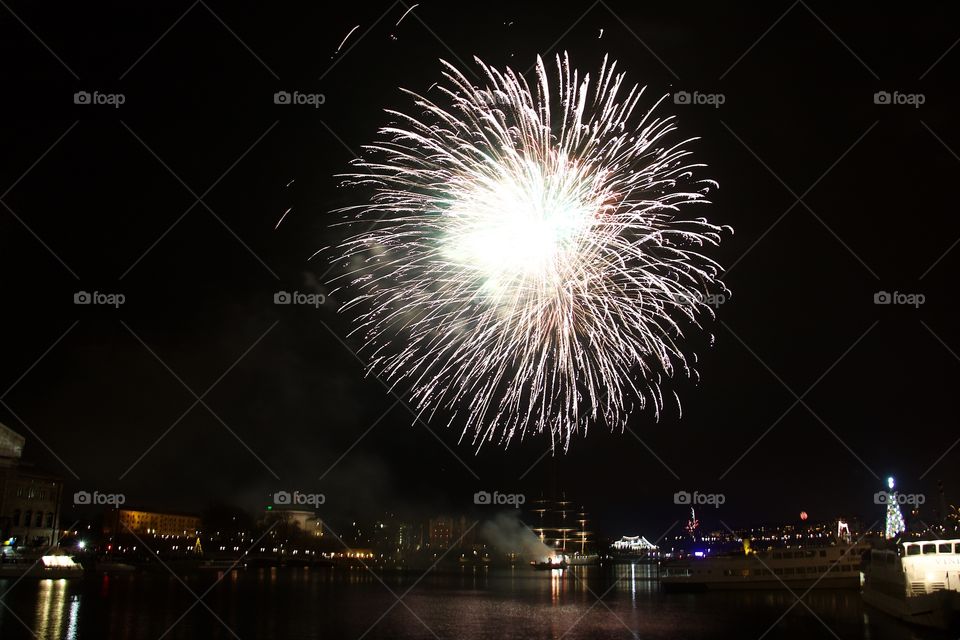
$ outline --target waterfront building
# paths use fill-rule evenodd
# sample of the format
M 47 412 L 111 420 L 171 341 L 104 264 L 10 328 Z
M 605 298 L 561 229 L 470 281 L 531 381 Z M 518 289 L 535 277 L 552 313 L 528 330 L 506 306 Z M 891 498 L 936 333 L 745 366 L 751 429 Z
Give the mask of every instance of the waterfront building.
M 200 530 L 200 518 L 196 516 L 174 513 L 149 511 L 124 508 L 113 508 L 106 513 L 104 519 L 104 533 L 105 537 L 120 536 L 130 533 L 140 536 L 145 535 L 196 538 Z
M 427 532 L 429 547 L 434 550 L 455 547 L 463 547 L 472 545 L 475 540 L 474 529 L 465 516 L 453 517 L 441 515 L 429 519 L 427 525 Z
M 429 520 L 428 530 L 429 534 L 429 544 L 432 549 L 445 549 L 449 548 L 453 539 L 452 537 L 454 525 L 452 518 L 445 516 L 437 516 Z
M 26 438 L 0 423 L 0 543 L 6 549 L 11 550 L 19 546 L 36 547 L 50 546 L 57 543 L 63 487 L 63 482 L 61 477 L 38 470 L 21 459 Z

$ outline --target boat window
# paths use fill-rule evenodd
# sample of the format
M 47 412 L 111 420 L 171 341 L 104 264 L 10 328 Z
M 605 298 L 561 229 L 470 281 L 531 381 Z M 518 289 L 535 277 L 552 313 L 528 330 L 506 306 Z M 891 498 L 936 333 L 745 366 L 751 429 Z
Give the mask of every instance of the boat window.
M 795 568 L 793 567 L 786 567 L 784 571 L 785 575 L 793 575 L 795 572 Z
M 826 573 L 829 569 L 829 567 L 825 566 L 821 566 L 817 568 L 820 573 Z
M 778 568 L 774 569 L 774 574 L 777 575 L 782 575 L 785 573 L 784 572 L 783 568 Z
M 923 544 L 923 554 L 935 554 L 937 550 L 936 544 Z
M 804 553 L 804 556 L 808 558 L 812 558 L 816 555 L 814 551 L 813 550 L 809 550 Z
M 821 550 L 819 551 L 819 555 L 822 559 L 823 558 L 827 556 L 826 550 Z
M 919 555 L 921 550 L 919 545 L 909 545 L 907 548 L 907 556 Z
M 817 567 L 813 566 L 809 566 L 806 568 L 806 572 L 809 573 L 816 573 L 817 571 Z
M 951 553 L 951 544 L 949 543 L 943 543 L 939 544 L 939 553 L 942 553 L 947 554 Z
M 954 553 L 959 554 L 960 554 L 960 543 L 955 543 L 954 546 Z
M 774 552 L 772 555 L 773 559 L 781 559 L 782 557 L 782 553 L 778 552 Z

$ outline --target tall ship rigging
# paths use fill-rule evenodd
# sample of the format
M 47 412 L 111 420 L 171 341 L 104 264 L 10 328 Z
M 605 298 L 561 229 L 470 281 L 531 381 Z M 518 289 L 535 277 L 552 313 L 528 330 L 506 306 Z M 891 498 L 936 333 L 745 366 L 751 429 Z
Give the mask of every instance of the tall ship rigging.
M 582 505 L 578 505 L 562 496 L 556 499 L 544 498 L 534 501 L 530 510 L 530 527 L 542 543 L 554 552 L 552 556 L 534 564 L 538 568 L 560 568 L 568 566 L 588 565 L 595 564 L 600 560 L 595 548 L 594 534 L 590 531 L 588 515 Z

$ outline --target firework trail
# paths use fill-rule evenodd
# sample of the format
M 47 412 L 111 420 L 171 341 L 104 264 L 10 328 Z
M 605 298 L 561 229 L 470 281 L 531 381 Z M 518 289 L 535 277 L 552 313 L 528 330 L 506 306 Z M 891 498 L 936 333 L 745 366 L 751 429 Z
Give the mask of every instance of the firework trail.
M 572 436 L 597 421 L 622 431 L 632 410 L 649 408 L 657 418 L 664 406 L 664 384 L 677 373 L 695 377 L 695 356 L 682 353 L 683 331 L 714 315 L 711 303 L 726 291 L 718 277 L 720 266 L 704 253 L 719 244 L 722 228 L 685 215 L 688 205 L 704 204 L 712 181 L 696 179 L 686 146 L 692 139 L 670 141 L 674 119 L 653 114 L 662 97 L 646 114 L 633 116 L 645 89 L 623 86 L 624 75 L 605 58 L 596 81 L 572 68 L 566 55 L 557 57 L 554 76 L 538 56 L 535 85 L 509 68 L 500 71 L 477 60 L 486 86 L 476 88 L 459 70 L 444 61 L 441 105 L 411 91 L 418 115 L 387 111 L 397 122 L 380 130 L 380 141 L 366 147 L 367 157 L 356 160 L 344 184 L 366 188 L 367 202 L 338 210 L 353 233 L 336 249 L 333 261 L 346 270 L 337 280 L 354 296 L 341 309 L 353 315 L 370 370 L 403 391 L 410 387 L 414 407 L 429 420 L 440 412 L 478 447 L 491 440 L 503 445 L 531 433 L 549 432 L 551 447 L 568 449 Z

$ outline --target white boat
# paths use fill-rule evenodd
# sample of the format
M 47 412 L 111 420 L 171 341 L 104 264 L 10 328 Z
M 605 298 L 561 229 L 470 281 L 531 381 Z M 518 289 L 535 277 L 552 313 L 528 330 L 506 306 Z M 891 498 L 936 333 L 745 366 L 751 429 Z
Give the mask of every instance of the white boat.
M 46 555 L 34 560 L 24 559 L 0 564 L 0 579 L 5 577 L 47 579 L 62 579 L 82 577 L 84 573 L 83 567 L 67 555 Z
M 872 550 L 865 565 L 864 602 L 885 612 L 911 623 L 944 629 L 960 622 L 960 539 L 927 539 L 900 543 L 890 548 Z
M 827 546 L 804 546 L 740 552 L 726 555 L 710 555 L 666 562 L 662 566 L 661 583 L 665 591 L 684 591 L 763 589 L 782 589 L 785 585 L 794 590 L 812 588 L 859 588 L 861 581 L 860 567 L 862 555 L 870 546 L 858 544 L 839 544 Z
M 564 556 L 569 566 L 585 566 L 598 564 L 599 560 L 598 554 L 576 552 L 575 553 Z
M 562 569 L 573 566 L 585 566 L 594 565 L 599 562 L 599 556 L 596 554 L 583 554 L 578 552 L 573 554 L 558 554 L 543 559 L 539 561 L 533 561 L 529 564 L 538 570 L 555 569 Z

